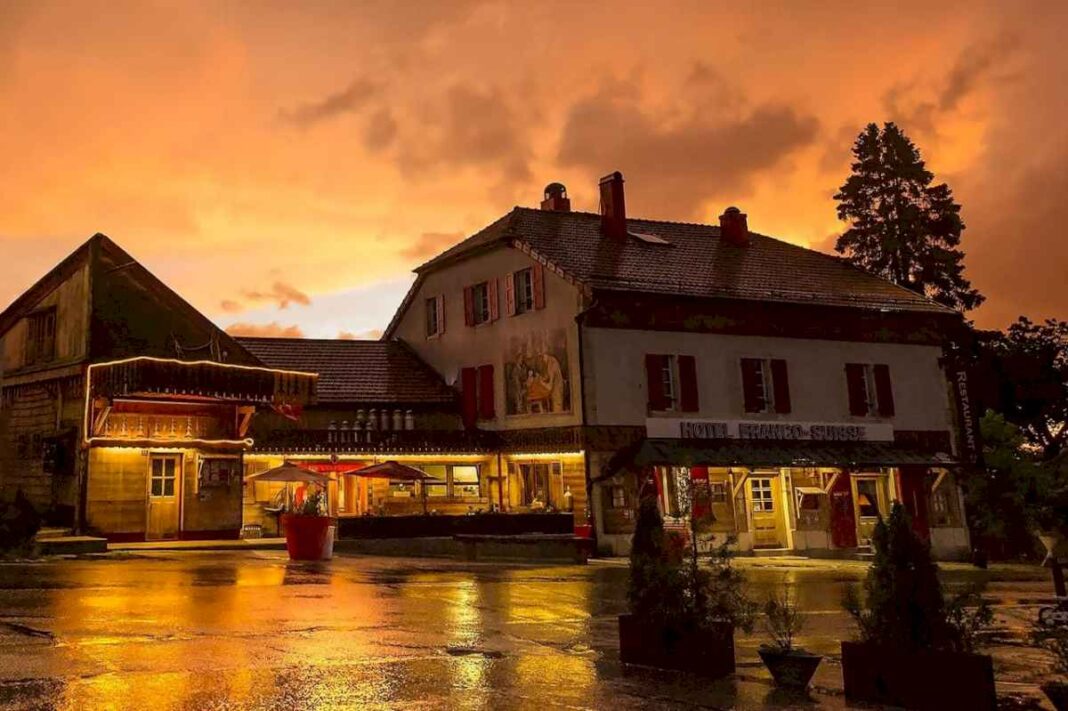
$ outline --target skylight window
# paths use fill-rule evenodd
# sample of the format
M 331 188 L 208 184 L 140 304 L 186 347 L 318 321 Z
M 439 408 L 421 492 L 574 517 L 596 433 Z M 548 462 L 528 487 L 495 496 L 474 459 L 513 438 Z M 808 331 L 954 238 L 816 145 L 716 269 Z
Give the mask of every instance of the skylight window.
M 629 232 L 629 235 L 647 244 L 662 245 L 671 245 L 671 242 L 661 237 L 646 233 Z

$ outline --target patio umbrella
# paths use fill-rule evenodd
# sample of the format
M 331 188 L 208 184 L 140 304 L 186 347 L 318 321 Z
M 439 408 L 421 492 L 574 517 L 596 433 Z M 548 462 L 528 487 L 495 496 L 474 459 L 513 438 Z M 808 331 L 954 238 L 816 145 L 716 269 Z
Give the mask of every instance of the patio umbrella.
M 392 460 L 388 461 L 351 472 L 349 475 L 370 478 L 383 478 L 391 481 L 422 482 L 427 479 L 434 479 L 419 469 Z M 427 512 L 427 502 L 426 489 L 425 485 L 421 486 L 423 514 Z
M 260 473 L 250 475 L 247 479 L 250 480 L 276 482 L 298 482 L 313 483 L 325 486 L 331 481 L 330 477 L 286 462 L 281 466 L 270 469 Z

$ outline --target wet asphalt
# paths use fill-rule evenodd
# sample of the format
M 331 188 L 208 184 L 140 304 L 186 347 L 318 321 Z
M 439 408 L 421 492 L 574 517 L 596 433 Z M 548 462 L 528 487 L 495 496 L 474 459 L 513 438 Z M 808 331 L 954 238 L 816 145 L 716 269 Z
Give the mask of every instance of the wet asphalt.
M 732 679 L 710 682 L 666 673 L 622 668 L 618 661 L 616 616 L 625 610 L 627 568 L 617 560 L 582 566 L 550 566 L 342 556 L 325 563 L 291 563 L 281 551 L 139 553 L 0 564 L 0 709 L 335 709 L 368 708 L 439 709 L 844 708 L 837 643 L 852 636 L 852 626 L 839 607 L 844 587 L 863 578 L 863 565 L 783 560 L 742 560 L 755 599 L 788 585 L 809 617 L 801 645 L 829 656 L 816 674 L 814 691 L 805 698 L 776 692 L 755 651 L 765 635 L 738 635 L 738 674 Z M 1046 660 L 1022 644 L 1028 623 L 1050 592 L 1041 571 L 1019 570 L 984 573 L 960 565 L 944 571 L 949 587 L 979 583 L 998 610 L 998 630 L 992 638 L 1000 694 L 1016 703 L 1036 699 Z

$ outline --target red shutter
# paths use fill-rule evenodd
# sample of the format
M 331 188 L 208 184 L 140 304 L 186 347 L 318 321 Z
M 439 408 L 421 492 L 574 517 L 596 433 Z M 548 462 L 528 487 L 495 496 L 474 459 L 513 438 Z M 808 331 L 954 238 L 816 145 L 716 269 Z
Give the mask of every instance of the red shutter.
M 741 358 L 741 364 L 744 406 L 745 412 L 750 413 L 764 412 L 766 405 L 766 401 L 763 393 L 762 370 L 762 364 L 759 359 L 749 358 Z
M 681 355 L 677 357 L 680 388 L 680 409 L 684 412 L 699 412 L 699 403 L 697 377 L 694 357 L 689 355 Z
M 791 403 L 787 364 L 785 360 L 779 359 L 773 359 L 771 362 L 771 372 L 773 384 L 774 404 L 775 412 L 782 414 L 786 414 L 791 412 Z
M 464 426 L 469 429 L 476 427 L 478 412 L 477 389 L 477 368 L 462 368 L 461 373 L 462 417 Z
M 474 311 L 473 287 L 469 286 L 464 288 L 464 304 L 465 326 L 475 326 Z
M 885 417 L 889 417 L 895 415 L 895 409 L 889 369 L 888 365 L 882 364 L 875 364 L 873 370 L 879 414 Z
M 661 411 L 666 410 L 669 404 L 664 392 L 662 375 L 665 362 L 665 356 L 652 354 L 646 354 L 645 361 L 647 376 L 648 406 L 651 411 Z
M 483 365 L 478 368 L 478 414 L 481 419 L 493 419 L 495 415 L 494 378 L 494 369 L 493 365 Z
M 708 468 L 703 466 L 699 467 L 695 466 L 690 468 L 691 483 L 693 494 L 691 515 L 697 519 L 704 517 L 711 511 L 711 497 Z
M 544 270 L 542 265 L 536 262 L 532 268 L 533 296 L 535 309 L 543 309 L 545 306 L 545 295 Z
M 515 273 L 508 273 L 505 277 L 505 311 L 508 316 L 514 316 L 516 313 Z
M 439 295 L 437 298 L 438 320 L 438 330 L 439 334 L 444 334 L 446 326 L 445 313 L 445 299 L 444 295 Z
M 490 321 L 498 320 L 500 315 L 499 310 L 499 280 L 496 278 L 492 278 L 487 281 L 487 290 L 489 310 L 489 317 Z
M 864 364 L 846 363 L 846 373 L 849 407 L 850 414 L 856 416 L 864 416 L 868 414 L 868 405 L 866 391 Z

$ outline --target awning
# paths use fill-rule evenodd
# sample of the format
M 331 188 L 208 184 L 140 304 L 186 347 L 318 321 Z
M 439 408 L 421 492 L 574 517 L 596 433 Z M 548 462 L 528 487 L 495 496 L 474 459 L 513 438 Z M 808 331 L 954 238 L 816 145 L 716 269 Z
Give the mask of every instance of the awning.
M 663 465 L 676 466 L 812 467 L 816 466 L 839 467 L 874 467 L 915 465 L 930 466 L 948 466 L 956 463 L 949 454 L 924 452 L 886 442 L 835 442 L 744 440 L 740 439 L 718 440 L 692 440 L 649 438 L 633 446 L 619 451 L 606 468 L 605 477 L 610 476 L 625 468 Z

